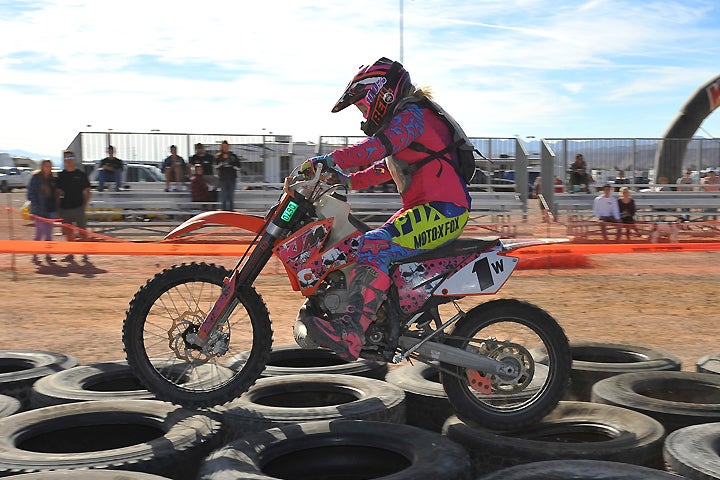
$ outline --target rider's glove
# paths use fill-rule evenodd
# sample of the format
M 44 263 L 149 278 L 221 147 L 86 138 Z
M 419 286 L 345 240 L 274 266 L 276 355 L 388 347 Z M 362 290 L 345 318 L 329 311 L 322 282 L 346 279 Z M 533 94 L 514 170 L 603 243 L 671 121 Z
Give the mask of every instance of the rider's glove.
M 335 167 L 335 163 L 332 158 L 331 154 L 323 155 L 312 157 L 306 160 L 302 165 L 301 170 L 310 170 L 314 172 L 317 164 L 323 164 L 324 170 Z
M 349 176 L 345 174 L 337 168 L 332 168 L 326 171 L 330 173 L 329 183 L 337 185 L 338 184 L 345 186 L 347 189 L 351 189 L 351 184 Z

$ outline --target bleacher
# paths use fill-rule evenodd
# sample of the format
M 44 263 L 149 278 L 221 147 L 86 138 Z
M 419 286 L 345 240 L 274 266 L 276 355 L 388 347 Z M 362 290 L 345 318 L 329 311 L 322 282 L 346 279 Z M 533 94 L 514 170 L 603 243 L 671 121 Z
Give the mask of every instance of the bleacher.
M 97 233 L 120 236 L 143 235 L 164 235 L 183 221 L 201 212 L 220 209 L 219 202 L 191 202 L 189 191 L 165 192 L 159 189 L 93 192 L 87 213 L 90 229 Z M 480 227 L 502 236 L 515 236 L 518 223 L 527 216 L 526 206 L 515 192 L 471 192 L 472 207 L 468 224 Z M 369 225 L 380 225 L 402 206 L 399 194 L 374 192 L 367 193 L 352 191 L 347 196 L 354 215 Z M 264 216 L 271 206 L 277 203 L 282 192 L 280 184 L 258 184 L 252 189 L 235 191 L 235 211 L 247 214 Z

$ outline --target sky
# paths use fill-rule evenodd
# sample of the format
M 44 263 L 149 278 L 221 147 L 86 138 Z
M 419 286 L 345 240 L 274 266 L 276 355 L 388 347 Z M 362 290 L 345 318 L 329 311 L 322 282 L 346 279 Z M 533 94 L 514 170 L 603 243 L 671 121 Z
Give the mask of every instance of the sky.
M 369 2 L 282 0 L 154 0 L 111 2 L 99 0 L 0 0 L 0 151 L 21 150 L 56 159 L 80 131 L 252 134 L 292 135 L 294 141 L 317 141 L 319 136 L 361 136 L 359 110 L 349 108 L 334 114 L 329 112 L 358 68 L 383 56 L 402 61 L 414 84 L 431 86 L 435 99 L 459 122 L 470 137 L 573 138 L 660 137 L 696 90 L 720 75 L 720 3 L 715 0 L 650 1 L 640 0 L 377 0 Z M 699 136 L 720 137 L 720 114 L 713 113 L 702 123 Z

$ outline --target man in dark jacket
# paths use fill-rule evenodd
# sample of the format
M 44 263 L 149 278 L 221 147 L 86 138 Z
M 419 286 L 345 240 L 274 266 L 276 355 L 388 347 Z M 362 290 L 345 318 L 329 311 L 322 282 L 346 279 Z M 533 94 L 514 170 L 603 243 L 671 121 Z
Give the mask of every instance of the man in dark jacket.
M 98 176 L 98 191 L 102 192 L 104 189 L 104 183 L 107 181 L 114 181 L 115 185 L 115 191 L 119 191 L 122 185 L 122 173 L 124 165 L 122 160 L 114 156 L 114 148 L 111 144 L 107 149 L 108 156 L 100 161 Z
M 64 162 L 64 169 L 58 174 L 56 191 L 59 215 L 62 220 L 63 228 L 67 241 L 75 241 L 77 232 L 83 241 L 87 239 L 87 228 L 86 210 L 91 197 L 90 182 L 84 171 L 77 169 L 75 163 L 75 154 L 66 150 L 63 154 Z M 70 262 L 74 261 L 73 255 L 68 255 L 62 260 Z M 83 260 L 87 263 L 87 255 L 83 255 Z

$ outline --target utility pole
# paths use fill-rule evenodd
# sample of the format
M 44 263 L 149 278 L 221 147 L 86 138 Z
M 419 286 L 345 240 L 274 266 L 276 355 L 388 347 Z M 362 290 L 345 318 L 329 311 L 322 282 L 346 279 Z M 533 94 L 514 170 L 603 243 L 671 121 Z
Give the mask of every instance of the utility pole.
M 404 50 L 404 43 L 403 39 L 404 35 L 403 25 L 404 19 L 403 4 L 404 0 L 399 0 L 399 31 L 400 39 L 399 44 L 400 48 L 399 53 L 399 62 L 403 64 Z

